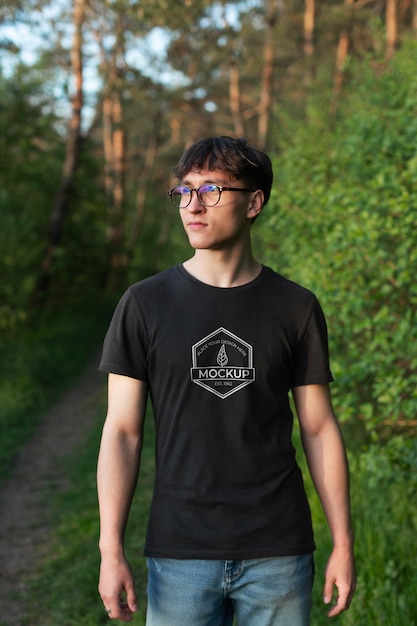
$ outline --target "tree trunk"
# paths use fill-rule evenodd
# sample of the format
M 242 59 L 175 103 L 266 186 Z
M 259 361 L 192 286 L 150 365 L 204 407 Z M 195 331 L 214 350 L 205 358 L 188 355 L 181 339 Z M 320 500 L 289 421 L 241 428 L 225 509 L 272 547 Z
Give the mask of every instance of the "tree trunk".
M 47 232 L 47 244 L 42 263 L 40 277 L 37 290 L 37 297 L 43 298 L 49 288 L 51 277 L 51 270 L 55 253 L 61 242 L 64 220 L 67 213 L 73 186 L 74 176 L 78 163 L 81 140 L 81 120 L 83 101 L 83 75 L 82 42 L 82 28 L 85 16 L 85 8 L 86 0 L 74 0 L 73 19 L 74 32 L 70 56 L 72 73 L 75 89 L 71 104 L 72 110 L 66 147 L 66 152 L 60 185 L 51 210 Z
M 266 147 L 266 142 L 267 138 L 272 98 L 273 71 L 274 65 L 274 50 L 273 31 L 275 24 L 277 15 L 276 0 L 266 0 L 266 27 L 263 51 L 263 61 L 261 85 L 261 91 L 259 107 L 258 136 L 258 143 L 260 147 Z
M 315 10 L 315 0 L 305 0 L 304 15 L 304 47 L 305 63 L 304 82 L 307 88 L 311 86 L 313 79 L 313 67 L 314 45 Z
M 397 0 L 386 0 L 386 57 L 388 60 L 391 59 L 394 53 L 397 42 L 397 33 L 398 29 L 397 22 Z
M 146 151 L 145 162 L 138 180 L 138 190 L 136 196 L 136 215 L 131 229 L 129 245 L 131 250 L 136 245 L 139 235 L 143 220 L 147 189 L 148 182 L 151 180 L 151 176 L 155 161 L 158 147 L 157 131 L 159 120 L 156 120 L 153 128 L 150 134 Z
M 229 96 L 230 106 L 234 127 L 234 132 L 237 137 L 243 137 L 245 134 L 240 107 L 240 98 L 241 100 L 239 81 L 240 76 L 238 67 L 236 62 L 232 60 L 230 65 L 229 74 Z
M 126 157 L 125 152 L 125 132 L 122 123 L 122 108 L 120 94 L 117 94 L 117 97 L 113 99 L 113 174 L 114 178 L 113 187 L 113 209 L 120 225 L 122 216 L 124 200 L 124 177 Z M 116 240 L 117 245 L 121 245 L 121 233 Z
M 123 119 L 122 106 L 119 93 L 116 89 L 113 94 L 106 96 L 103 100 L 103 148 L 105 160 L 104 173 L 104 183 L 108 201 L 108 236 L 110 256 L 110 268 L 112 274 L 117 274 L 124 265 L 123 238 L 124 177 L 126 158 L 125 152 L 126 148 L 125 133 L 123 127 Z
M 336 101 L 340 94 L 342 88 L 344 77 L 344 70 L 345 64 L 349 49 L 349 34 L 347 29 L 342 29 L 339 35 L 339 38 L 336 55 L 336 65 L 334 81 L 334 94 Z
M 349 50 L 350 38 L 348 27 L 344 27 L 340 32 L 336 55 L 336 61 L 333 91 L 333 98 L 331 108 L 331 112 L 334 113 L 337 107 L 337 103 L 343 86 L 345 66 Z M 345 0 L 345 5 L 352 5 L 355 0 Z
M 110 203 L 113 193 L 113 182 L 112 178 L 113 160 L 112 124 L 112 98 L 107 94 L 103 99 L 102 106 L 102 133 L 104 162 L 104 185 L 106 193 Z
M 102 105 L 102 132 L 104 161 L 104 185 L 108 202 L 107 230 L 109 263 L 109 272 L 107 278 L 107 284 L 111 287 L 116 287 L 125 268 L 126 264 L 124 212 L 125 198 L 126 144 L 126 134 L 124 126 L 123 114 L 122 95 L 124 87 L 124 77 L 125 33 L 122 14 L 119 14 L 115 26 L 116 40 L 113 47 L 111 58 L 106 68 L 107 77 Z M 103 41 L 99 40 L 103 58 L 106 56 L 103 49 Z
M 417 0 L 412 0 L 412 29 L 414 37 L 417 38 Z

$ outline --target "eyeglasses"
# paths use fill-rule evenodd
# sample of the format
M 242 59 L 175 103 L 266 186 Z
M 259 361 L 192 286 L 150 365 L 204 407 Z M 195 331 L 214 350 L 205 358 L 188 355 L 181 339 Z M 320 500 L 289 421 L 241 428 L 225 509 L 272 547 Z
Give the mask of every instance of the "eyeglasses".
M 174 187 L 170 190 L 168 192 L 172 202 L 178 209 L 186 208 L 191 203 L 193 191 L 196 191 L 199 202 L 206 207 L 212 207 L 219 203 L 223 191 L 231 191 L 252 192 L 257 190 L 245 188 L 239 188 L 220 186 L 213 184 L 205 184 L 197 188 L 191 188 L 181 185 Z

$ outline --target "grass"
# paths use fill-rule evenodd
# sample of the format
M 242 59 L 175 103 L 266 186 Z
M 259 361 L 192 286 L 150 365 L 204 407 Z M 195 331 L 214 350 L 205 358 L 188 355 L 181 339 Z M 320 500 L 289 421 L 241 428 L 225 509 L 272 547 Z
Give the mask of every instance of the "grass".
M 410 498 L 410 485 L 403 474 L 398 473 L 395 480 L 388 482 L 376 480 L 368 471 L 365 453 L 359 453 L 351 462 L 352 502 L 356 549 L 358 586 L 351 608 L 334 621 L 344 626 L 414 626 L 417 622 L 417 605 L 414 598 L 417 585 L 417 574 L 415 568 L 417 550 L 415 538 L 417 531 L 417 512 L 415 506 L 415 492 Z M 316 555 L 316 576 L 312 617 L 312 626 L 323 626 L 330 623 L 321 601 L 321 588 L 327 556 L 330 550 L 330 542 L 323 514 L 317 497 L 312 491 L 312 487 L 308 482 L 308 490 L 314 516 L 317 542 L 320 547 Z M 379 468 L 384 468 L 384 474 L 389 471 L 383 451 L 379 450 Z M 391 475 L 396 472 L 391 467 Z
M 36 315 L 36 321 L 30 321 L 16 329 L 12 329 L 0 337 L 0 368 L 4 374 L 0 380 L 0 480 L 4 479 L 17 451 L 34 430 L 39 420 L 48 408 L 71 384 L 82 369 L 94 346 L 98 346 L 104 334 L 109 317 L 109 305 L 103 304 L 102 308 L 90 309 L 86 303 L 85 307 L 68 309 L 64 314 L 51 309 Z

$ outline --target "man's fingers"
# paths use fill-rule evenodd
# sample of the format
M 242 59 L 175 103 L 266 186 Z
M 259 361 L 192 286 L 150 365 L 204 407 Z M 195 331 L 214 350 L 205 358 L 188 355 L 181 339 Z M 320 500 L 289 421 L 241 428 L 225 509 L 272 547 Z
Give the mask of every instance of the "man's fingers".
M 134 587 L 132 587 L 127 589 L 126 598 L 127 605 L 129 609 L 132 613 L 136 612 L 138 610 L 136 593 L 135 592 Z
M 108 615 L 109 619 L 119 620 L 124 622 L 128 622 L 132 621 L 132 609 L 128 606 L 127 602 L 119 600 L 113 607 L 109 606 L 105 609 Z
M 349 608 L 351 603 L 354 590 L 347 589 L 340 591 L 335 603 L 328 612 L 328 617 L 333 617 L 343 612 Z M 325 589 L 324 596 L 324 600 L 325 604 L 329 604 L 331 600 L 331 596 L 327 595 Z

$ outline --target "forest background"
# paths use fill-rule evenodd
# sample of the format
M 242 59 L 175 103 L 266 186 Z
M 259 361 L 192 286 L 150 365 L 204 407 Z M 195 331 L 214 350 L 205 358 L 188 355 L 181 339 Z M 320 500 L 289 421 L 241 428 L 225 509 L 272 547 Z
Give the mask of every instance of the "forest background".
M 330 333 L 334 400 L 349 451 L 358 563 L 358 591 L 352 609 L 339 620 L 342 624 L 408 626 L 417 623 L 416 576 L 417 408 L 417 71 L 417 0 L 252 0 L 232 2 L 145 0 L 75 0 L 71 3 L 40 0 L 14 0 L 0 6 L 0 367 L 0 469 L 5 477 L 16 454 L 53 400 L 65 389 L 101 341 L 115 303 L 128 284 L 181 261 L 191 253 L 166 192 L 172 185 L 170 171 L 186 145 L 202 136 L 223 134 L 243 137 L 267 150 L 274 162 L 275 180 L 271 201 L 254 227 L 255 254 L 261 261 L 316 292 L 325 311 Z M 58 553 L 33 584 L 34 593 L 44 589 L 45 624 L 102 624 L 102 609 L 96 595 L 96 506 L 93 481 L 98 428 L 82 465 L 83 478 L 90 476 L 92 488 L 87 495 L 74 491 L 70 509 L 84 511 L 70 529 L 86 555 L 82 590 L 73 598 L 65 583 L 76 548 L 73 540 L 67 542 L 68 553 Z M 328 542 L 319 505 L 311 495 L 319 542 Z M 313 624 L 326 623 L 318 586 Z M 143 483 L 151 488 L 151 443 Z M 65 536 L 65 507 L 56 533 Z M 133 552 L 139 552 L 140 539 L 131 538 Z M 318 572 L 325 566 L 318 553 Z

